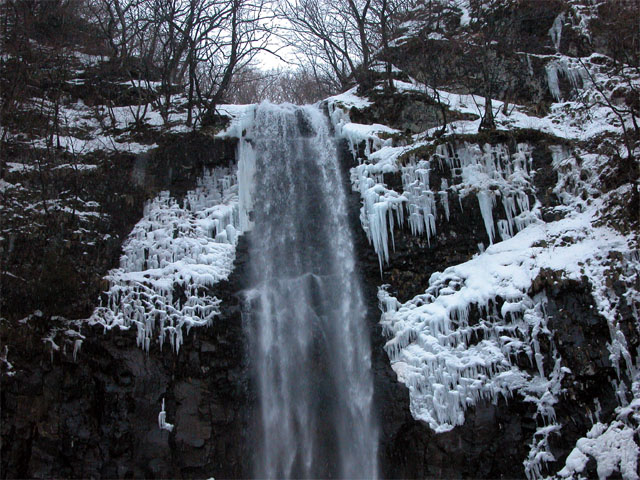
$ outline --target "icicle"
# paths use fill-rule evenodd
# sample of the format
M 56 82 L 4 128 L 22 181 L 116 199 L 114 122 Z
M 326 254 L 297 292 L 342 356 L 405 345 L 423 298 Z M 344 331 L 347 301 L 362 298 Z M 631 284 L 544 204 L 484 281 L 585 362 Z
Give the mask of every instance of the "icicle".
M 226 168 L 205 172 L 198 182 L 197 188 L 186 193 L 182 208 L 167 192 L 162 192 L 145 206 L 145 216 L 136 226 L 125 243 L 119 269 L 112 270 L 107 277 L 111 285 L 107 295 L 107 306 L 98 307 L 91 318 L 93 322 L 102 323 L 107 329 L 116 326 L 126 328 L 135 323 L 137 345 L 148 352 L 154 335 L 158 336 L 161 350 L 167 334 L 175 336 L 179 343 L 173 347 L 179 349 L 182 343 L 182 327 L 208 325 L 219 312 L 218 299 L 198 290 L 198 286 L 208 286 L 228 276 L 232 268 L 234 246 L 237 242 L 239 220 L 236 176 L 226 174 Z M 179 298 L 174 299 L 173 290 L 179 284 L 189 295 L 183 306 Z M 172 332 L 176 329 L 181 331 L 177 334 Z M 216 240 L 211 238 L 215 232 Z
M 514 235 L 513 227 L 514 217 L 516 213 L 516 209 L 515 202 L 513 197 L 505 194 L 502 194 L 502 201 L 506 216 L 507 216 L 507 228 L 505 232 L 506 236 L 501 233 L 503 240 L 510 237 Z
M 530 209 L 529 199 L 527 194 L 525 193 L 527 192 L 520 191 L 517 196 L 517 200 L 518 206 L 521 212 L 529 211 Z
M 165 401 L 163 397 L 162 402 L 162 408 L 158 416 L 158 424 L 160 429 L 163 430 L 170 432 L 174 429 L 174 425 L 167 422 L 166 421 Z
M 562 74 L 565 78 L 566 77 L 574 90 L 578 90 L 591 81 L 589 75 L 584 66 L 578 64 L 575 60 L 564 57 L 557 57 L 544 67 L 547 74 L 547 82 L 551 93 L 558 102 L 562 99 L 562 94 L 559 87 L 558 75 Z
M 561 40 L 562 30 L 564 20 L 565 16 L 565 12 L 563 12 L 557 16 L 548 32 L 550 36 L 556 52 L 559 52 Z
M 558 76 L 558 71 L 557 66 L 553 63 L 549 63 L 545 68 L 547 78 L 547 82 L 549 90 L 552 95 L 556 101 L 560 101 L 562 98 L 562 94 L 560 90 Z
M 445 217 L 447 221 L 449 221 L 450 215 L 449 205 L 448 198 L 448 192 L 444 191 L 439 192 L 441 203 L 445 213 Z
M 445 212 L 445 217 L 448 222 L 450 218 L 450 213 L 448 195 L 447 188 L 448 190 L 448 182 L 444 177 L 441 181 L 441 190 L 439 193 L 442 206 Z
M 477 192 L 477 197 L 479 204 L 481 213 L 490 243 L 493 244 L 493 239 L 495 234 L 492 210 L 495 205 L 496 199 L 494 194 L 489 190 L 482 190 Z
M 83 342 L 84 341 L 80 339 L 76 339 L 74 342 L 73 357 L 74 363 L 77 359 L 77 355 L 81 348 L 81 346 Z

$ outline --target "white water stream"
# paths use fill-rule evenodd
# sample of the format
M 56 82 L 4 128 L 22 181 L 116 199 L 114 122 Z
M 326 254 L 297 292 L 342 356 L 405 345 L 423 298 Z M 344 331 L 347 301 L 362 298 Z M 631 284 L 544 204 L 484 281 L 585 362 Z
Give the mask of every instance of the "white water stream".
M 250 238 L 251 304 L 248 326 L 253 343 L 251 349 L 260 407 L 255 435 L 254 474 L 257 478 L 377 478 L 377 430 L 372 413 L 373 390 L 369 336 L 365 323 L 365 309 L 359 281 L 355 273 L 354 248 L 347 216 L 346 198 L 339 169 L 335 142 L 325 117 L 318 108 L 262 104 L 257 108 L 254 121 L 242 141 L 241 149 L 253 158 L 241 158 L 241 167 L 252 175 L 251 214 L 247 220 L 253 224 Z

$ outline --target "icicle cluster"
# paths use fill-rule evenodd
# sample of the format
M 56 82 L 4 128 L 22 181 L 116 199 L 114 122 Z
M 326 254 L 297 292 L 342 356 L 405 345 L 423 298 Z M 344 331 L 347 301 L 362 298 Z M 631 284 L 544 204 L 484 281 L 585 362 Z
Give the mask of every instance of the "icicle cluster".
M 494 242 L 495 234 L 493 211 L 500 197 L 506 219 L 497 221 L 498 231 L 503 241 L 537 219 L 535 212 L 531 211 L 529 195 L 533 191 L 530 174 L 532 158 L 530 145 L 518 143 L 515 153 L 510 154 L 505 145 L 479 145 L 465 143 L 452 154 L 446 146 L 439 146 L 436 154 L 451 170 L 455 175 L 459 174 L 462 182 L 454 186 L 454 190 L 462 197 L 475 192 L 490 243 Z
M 205 173 L 196 189 L 187 193 L 182 206 L 165 191 L 160 194 L 145 207 L 144 217 L 134 228 L 124 245 L 119 268 L 112 270 L 107 277 L 110 287 L 99 307 L 94 312 L 90 321 L 104 325 L 105 329 L 135 327 L 137 331 L 137 344 L 148 352 L 153 336 L 157 337 L 161 349 L 167 337 L 176 353 L 183 342 L 183 327 L 188 332 L 191 327 L 208 325 L 219 312 L 219 300 L 210 294 L 209 288 L 215 283 L 228 277 L 233 264 L 240 225 L 236 177 L 223 168 Z
M 373 165 L 363 164 L 352 170 L 352 181 L 356 190 L 360 192 L 363 199 L 363 205 L 360 211 L 360 218 L 362 226 L 367 235 L 369 241 L 373 246 L 379 257 L 380 267 L 389 260 L 389 236 L 391 236 L 392 247 L 395 248 L 393 234 L 393 230 L 396 223 L 400 225 L 404 224 L 404 217 L 403 202 L 406 202 L 407 198 L 384 186 L 382 172 L 377 172 Z
M 409 387 L 412 416 L 426 422 L 437 432 L 444 432 L 464 423 L 466 409 L 483 400 L 495 403 L 499 396 L 509 398 L 516 392 L 536 406 L 539 427 L 532 441 L 529 458 L 524 462 L 528 478 L 539 478 L 544 463 L 554 460 L 549 447 L 548 435 L 557 434 L 560 428 L 556 423 L 554 406 L 561 391 L 561 382 L 564 372 L 549 329 L 545 312 L 546 296 L 542 294 L 531 297 L 518 285 L 499 285 L 484 277 L 485 287 L 484 291 L 464 276 L 467 272 L 452 268 L 433 275 L 427 291 L 402 305 L 382 287 L 378 295 L 383 312 L 381 322 L 384 332 L 389 338 L 385 348 L 398 379 Z M 555 362 L 553 368 L 546 370 L 540 350 L 540 339 L 543 335 L 552 346 Z M 530 368 L 523 370 L 517 364 L 518 358 L 528 358 Z M 471 269 L 487 267 L 474 264 Z M 505 299 L 501 305 L 498 298 Z
M 504 145 L 479 145 L 466 143 L 455 149 L 449 144 L 440 144 L 429 159 L 410 158 L 404 166 L 399 168 L 394 157 L 382 155 L 384 148 L 369 155 L 370 160 L 381 160 L 373 164 L 365 163 L 353 168 L 351 178 L 354 190 L 359 191 L 363 199 L 360 218 L 364 229 L 379 258 L 380 267 L 389 260 L 389 236 L 394 246 L 393 229 L 395 225 L 403 226 L 406 215 L 412 234 L 426 236 L 429 244 L 437 232 L 437 224 L 450 217 L 449 195 L 457 196 L 462 209 L 461 199 L 471 194 L 476 194 L 490 244 L 494 243 L 497 232 L 502 240 L 507 239 L 537 219 L 537 213 L 531 209 L 529 196 L 533 191 L 530 174 L 532 158 L 530 145 L 520 143 L 512 155 Z M 383 174 L 401 171 L 403 190 L 401 194 L 386 187 L 383 180 Z M 451 172 L 451 185 L 445 177 L 441 179 L 440 190 L 433 190 L 430 185 L 430 173 L 434 170 Z M 494 213 L 499 198 L 504 211 L 504 218 L 494 222 Z
M 569 82 L 574 91 L 577 91 L 584 86 L 589 84 L 590 80 L 588 73 L 582 65 L 576 59 L 558 54 L 554 59 L 547 64 L 545 68 L 549 90 L 557 102 L 563 100 L 563 96 L 559 84 L 559 76 L 565 77 Z
M 544 297 L 531 298 L 523 292 L 514 290 L 502 306 L 497 303 L 497 295 L 484 299 L 469 298 L 471 291 L 465 284 L 465 279 L 448 270 L 431 278 L 429 290 L 402 305 L 384 289 L 379 290 L 379 298 L 383 312 L 381 323 L 389 340 L 384 347 L 400 380 L 410 388 L 412 414 L 417 418 L 426 421 L 435 431 L 442 432 L 464 423 L 464 413 L 467 407 L 474 405 L 481 399 L 495 401 L 499 394 L 508 398 L 513 391 L 525 389 L 530 384 L 531 374 L 520 370 L 516 365 L 517 356 L 525 354 L 537 371 L 540 381 L 547 381 L 539 350 L 538 335 L 548 334 L 544 312 Z M 553 408 L 543 409 L 545 419 L 553 418 Z M 470 323 L 469 319 L 471 310 L 480 317 L 479 321 Z
M 429 182 L 430 162 L 427 160 L 419 160 L 418 162 L 412 161 L 409 165 L 402 168 L 402 180 L 404 193 L 407 198 L 408 220 L 413 235 L 426 235 L 428 242 L 436 232 L 436 205 L 435 194 L 429 189 Z
M 51 319 L 53 325 L 42 339 L 43 342 L 48 348 L 53 362 L 54 352 L 60 352 L 66 357 L 68 349 L 72 349 L 72 355 L 74 362 L 77 361 L 78 354 L 86 337 L 80 333 L 82 326 L 82 322 L 78 320 L 71 320 L 58 316 L 52 316 Z M 38 310 L 21 321 L 26 322 L 35 317 L 42 317 L 42 312 Z

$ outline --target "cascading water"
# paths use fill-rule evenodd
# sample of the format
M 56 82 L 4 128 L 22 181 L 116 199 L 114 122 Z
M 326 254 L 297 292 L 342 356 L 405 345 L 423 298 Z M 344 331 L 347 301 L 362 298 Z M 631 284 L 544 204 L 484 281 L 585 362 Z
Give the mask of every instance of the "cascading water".
M 254 475 L 260 478 L 375 478 L 377 474 L 377 431 L 372 416 L 373 389 L 369 340 L 365 322 L 365 308 L 358 279 L 354 271 L 354 250 L 347 217 L 346 200 L 338 166 L 336 147 L 325 116 L 316 108 L 262 104 L 257 108 L 254 121 L 244 141 L 243 171 L 252 170 L 252 232 L 250 238 L 251 281 L 249 327 L 253 343 L 251 351 L 260 403 L 255 439 Z

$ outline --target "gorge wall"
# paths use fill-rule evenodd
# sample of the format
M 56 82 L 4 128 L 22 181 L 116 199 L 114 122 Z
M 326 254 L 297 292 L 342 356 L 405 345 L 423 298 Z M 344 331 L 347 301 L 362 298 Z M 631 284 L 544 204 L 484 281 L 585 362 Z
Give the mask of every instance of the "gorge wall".
M 257 392 L 251 380 L 246 331 L 243 324 L 243 290 L 247 288 L 250 231 L 238 237 L 232 271 L 226 279 L 204 287 L 220 301 L 219 312 L 209 326 L 186 329 L 177 350 L 167 340 L 161 352 L 153 336 L 147 351 L 137 347 L 135 329 L 108 328 L 100 324 L 89 325 L 42 312 L 3 322 L 3 344 L 9 346 L 3 357 L 2 404 L 2 477 L 137 478 L 235 478 L 252 476 L 250 444 L 247 434 L 257 404 Z M 607 321 L 597 311 L 588 277 L 575 281 L 554 270 L 541 270 L 527 293 L 531 298 L 543 293 L 549 335 L 539 341 L 540 362 L 551 369 L 559 354 L 567 371 L 561 379 L 554 404 L 554 425 L 561 425 L 562 436 L 535 437 L 544 425 L 536 406 L 523 391 L 477 399 L 464 413 L 464 422 L 440 433 L 412 414 L 410 392 L 391 367 L 385 345 L 390 335 L 380 323 L 380 284 L 390 283 L 389 293 L 404 303 L 424 291 L 432 274 L 469 261 L 478 254 L 478 243 L 490 244 L 488 227 L 475 194 L 452 201 L 447 221 L 440 212 L 436 232 L 429 238 L 411 233 L 407 225 L 392 226 L 395 248 L 389 250 L 388 262 L 382 264 L 361 225 L 362 192 L 352 190 L 354 169 L 363 164 L 352 152 L 353 142 L 339 141 L 339 157 L 356 251 L 356 268 L 363 281 L 367 323 L 371 337 L 374 386 L 374 413 L 380 421 L 379 475 L 386 478 L 521 477 L 558 472 L 580 438 L 585 437 L 594 424 L 594 414 L 601 423 L 613 422 L 619 413 L 619 391 L 614 387 L 616 379 L 631 383 L 626 373 L 617 373 L 611 358 Z M 553 191 L 558 181 L 547 139 L 531 138 L 531 185 L 527 193 L 531 205 L 539 203 L 542 217 L 551 222 L 562 216 Z M 181 158 L 197 158 L 197 165 L 180 166 L 174 159 L 176 146 L 158 152 L 155 158 L 168 159 L 176 182 L 175 196 L 189 199 L 200 169 L 233 166 L 235 142 L 208 145 L 199 155 L 188 154 Z M 638 346 L 637 326 L 632 303 L 621 302 L 621 324 L 630 352 Z M 173 182 L 158 180 L 168 169 L 143 157 L 135 163 L 147 165 L 141 188 L 155 190 Z M 430 185 L 457 185 L 453 170 L 444 163 L 432 164 Z M 525 470 L 535 439 L 544 441 L 543 451 L 552 455 L 535 470 Z M 514 366 L 534 377 L 537 364 L 524 354 L 513 358 Z M 468 325 L 486 323 L 488 314 L 476 306 L 469 311 Z M 516 154 L 518 142 L 499 136 L 488 140 Z M 399 172 L 384 173 L 385 186 L 403 188 Z M 163 400 L 170 431 L 159 427 L 158 418 Z M 622 293 L 629 287 L 622 272 L 612 287 Z M 591 458 L 582 473 L 594 477 L 599 464 Z M 505 210 L 494 209 L 496 227 Z M 84 296 L 80 285 L 68 295 Z M 507 299 L 502 298 L 494 307 L 500 312 Z M 364 156 L 365 142 L 357 147 Z M 131 177 L 142 178 L 132 168 Z
M 235 99 L 324 97 L 326 85 L 304 71 L 269 73 L 242 69 L 208 84 L 217 59 L 193 62 L 198 43 L 173 28 L 175 17 L 156 14 L 155 7 L 180 5 L 187 25 L 196 5 L 232 8 L 239 2 L 117 2 L 107 1 L 3 2 L 0 62 L 0 478 L 234 478 L 269 477 L 454 478 L 640 478 L 640 154 L 637 2 L 608 0 L 425 1 L 393 17 L 379 53 L 339 77 L 341 93 L 311 106 L 229 105 L 199 89 L 219 86 Z M 140 57 L 139 45 L 163 41 L 166 24 L 168 41 L 183 36 L 174 62 L 160 46 Z M 135 7 L 112 31 L 119 4 Z M 124 43 L 116 48 L 118 27 Z

